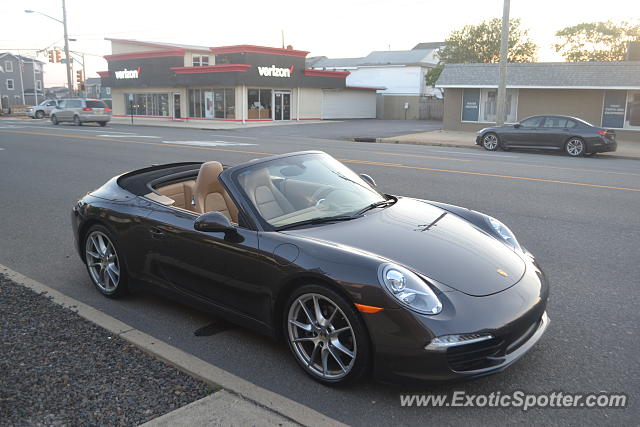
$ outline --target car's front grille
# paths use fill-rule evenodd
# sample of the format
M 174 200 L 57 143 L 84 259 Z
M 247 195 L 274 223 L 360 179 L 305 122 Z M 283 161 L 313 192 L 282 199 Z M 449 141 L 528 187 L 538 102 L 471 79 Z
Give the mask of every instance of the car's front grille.
M 451 369 L 457 371 L 469 371 L 487 368 L 498 365 L 503 361 L 502 357 L 516 350 L 531 338 L 540 325 L 542 319 L 538 319 L 537 321 L 518 329 L 507 336 L 496 337 L 489 340 L 476 343 L 452 347 L 447 350 L 447 360 Z
M 495 361 L 489 358 L 500 356 L 504 349 L 504 340 L 495 338 L 481 342 L 449 348 L 447 351 L 447 360 L 452 370 L 459 371 L 467 371 L 481 369 L 496 365 L 500 361 Z

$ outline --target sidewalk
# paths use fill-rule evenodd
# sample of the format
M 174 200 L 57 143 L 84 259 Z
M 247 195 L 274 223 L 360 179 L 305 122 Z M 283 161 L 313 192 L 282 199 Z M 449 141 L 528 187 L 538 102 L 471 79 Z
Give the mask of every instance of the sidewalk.
M 375 142 L 437 146 L 450 147 L 460 147 L 481 149 L 481 147 L 475 144 L 476 132 L 437 130 L 433 131 L 383 138 L 377 138 Z M 618 140 L 618 146 L 617 151 L 610 153 L 599 153 L 597 157 L 626 158 L 640 160 L 640 142 Z
M 182 426 L 216 425 L 277 426 L 310 425 L 339 426 L 343 424 L 296 402 L 251 383 L 136 329 L 98 310 L 18 273 L 0 264 L 0 310 L 3 314 L 0 330 L 0 341 L 4 343 L 7 351 L 0 359 L 0 372 L 5 375 L 0 395 L 0 420 L 11 425 L 113 425 Z
M 287 126 L 303 124 L 331 123 L 336 121 L 316 120 L 306 120 L 274 121 L 270 120 L 266 121 L 247 121 L 243 123 L 240 121 L 225 121 L 209 120 L 187 119 L 178 120 L 164 119 L 147 119 L 134 116 L 133 124 L 139 126 L 153 126 L 179 128 L 206 129 L 209 130 L 228 130 L 270 126 Z M 116 124 L 131 125 L 131 117 L 112 117 L 111 123 Z

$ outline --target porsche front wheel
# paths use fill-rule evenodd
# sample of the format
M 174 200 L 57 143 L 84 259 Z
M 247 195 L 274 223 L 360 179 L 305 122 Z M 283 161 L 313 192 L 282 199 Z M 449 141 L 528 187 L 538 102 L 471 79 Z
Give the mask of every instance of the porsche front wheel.
M 85 240 L 85 259 L 87 270 L 92 281 L 99 291 L 105 296 L 114 298 L 122 296 L 127 293 L 127 275 L 124 266 L 114 243 L 115 240 L 107 229 L 100 225 L 95 225 L 87 232 Z
M 287 341 L 295 359 L 305 372 L 317 381 L 327 385 L 340 385 L 357 379 L 365 373 L 369 366 L 370 346 L 365 326 L 353 304 L 329 288 L 316 285 L 307 285 L 298 289 L 289 299 L 285 312 Z

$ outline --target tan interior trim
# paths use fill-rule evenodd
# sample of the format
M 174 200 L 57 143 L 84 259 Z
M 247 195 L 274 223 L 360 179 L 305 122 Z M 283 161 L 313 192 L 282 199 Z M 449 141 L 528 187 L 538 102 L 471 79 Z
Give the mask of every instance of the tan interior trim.
M 174 200 L 166 196 L 159 194 L 157 194 L 152 192 L 145 195 L 143 196 L 149 199 L 164 205 L 169 206 L 173 205 L 175 202 Z

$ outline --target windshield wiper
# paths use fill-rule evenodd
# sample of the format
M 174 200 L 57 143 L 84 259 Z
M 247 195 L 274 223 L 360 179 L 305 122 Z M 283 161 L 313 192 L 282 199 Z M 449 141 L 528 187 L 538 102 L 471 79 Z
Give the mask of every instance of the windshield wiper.
M 375 208 L 389 206 L 397 202 L 397 198 L 390 196 L 390 198 L 385 200 L 376 202 L 369 205 L 354 214 L 353 213 L 353 217 L 357 217 L 362 215 L 366 212 Z
M 284 230 L 300 226 L 308 225 L 312 225 L 332 222 L 341 221 L 345 221 L 355 219 L 359 215 L 352 215 L 348 216 L 340 215 L 341 216 L 323 217 L 317 218 L 296 222 L 289 224 L 276 228 L 277 232 L 278 231 Z

